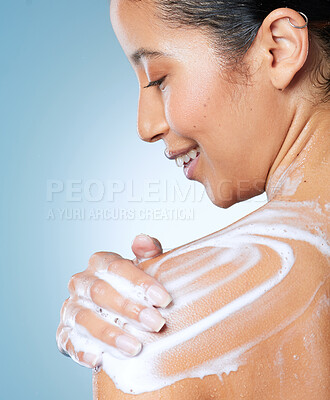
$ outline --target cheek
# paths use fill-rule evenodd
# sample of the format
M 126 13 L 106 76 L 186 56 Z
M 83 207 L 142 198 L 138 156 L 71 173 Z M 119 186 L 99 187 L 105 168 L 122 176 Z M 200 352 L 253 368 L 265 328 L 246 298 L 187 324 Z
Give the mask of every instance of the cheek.
M 187 84 L 177 87 L 168 93 L 164 102 L 166 118 L 170 126 L 178 135 L 198 140 L 196 134 L 205 130 L 211 123 L 211 118 L 214 114 L 210 106 L 212 101 L 212 97 L 211 88 L 202 84 L 204 83 L 200 81 L 198 85 L 191 85 Z

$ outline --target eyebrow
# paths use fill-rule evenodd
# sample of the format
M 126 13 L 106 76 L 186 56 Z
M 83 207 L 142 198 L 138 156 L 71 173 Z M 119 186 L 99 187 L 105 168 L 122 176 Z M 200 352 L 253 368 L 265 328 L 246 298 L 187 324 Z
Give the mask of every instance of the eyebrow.
M 130 56 L 130 57 L 134 64 L 138 65 L 139 64 L 140 64 L 142 58 L 153 59 L 154 59 L 162 57 L 170 57 L 170 54 L 169 54 L 162 52 L 148 49 L 144 48 L 140 48 L 135 52 Z

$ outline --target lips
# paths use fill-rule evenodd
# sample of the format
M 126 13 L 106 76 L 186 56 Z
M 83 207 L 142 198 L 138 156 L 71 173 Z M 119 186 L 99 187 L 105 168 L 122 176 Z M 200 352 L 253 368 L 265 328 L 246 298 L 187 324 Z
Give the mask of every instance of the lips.
M 195 158 L 190 160 L 188 163 L 184 163 L 184 165 L 183 170 L 185 175 L 188 179 L 192 179 L 194 171 L 197 165 L 199 158 L 199 154 L 198 152 Z
M 165 150 L 165 156 L 170 159 L 174 159 L 178 167 L 182 167 L 183 165 L 184 172 L 187 178 L 190 179 L 192 178 L 192 175 L 197 163 L 199 157 L 200 151 L 200 150 L 199 146 L 193 146 L 195 147 L 191 147 L 184 150 L 174 152 L 167 150 Z

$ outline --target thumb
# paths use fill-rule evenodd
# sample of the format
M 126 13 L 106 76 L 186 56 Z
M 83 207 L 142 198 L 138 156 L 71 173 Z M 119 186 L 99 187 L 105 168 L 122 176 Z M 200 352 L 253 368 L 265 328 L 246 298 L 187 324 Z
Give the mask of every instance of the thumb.
M 144 234 L 138 234 L 134 239 L 131 246 L 133 252 L 136 257 L 133 261 L 136 266 L 138 264 L 146 259 L 152 258 L 162 254 L 163 251 L 160 242 L 156 239 Z

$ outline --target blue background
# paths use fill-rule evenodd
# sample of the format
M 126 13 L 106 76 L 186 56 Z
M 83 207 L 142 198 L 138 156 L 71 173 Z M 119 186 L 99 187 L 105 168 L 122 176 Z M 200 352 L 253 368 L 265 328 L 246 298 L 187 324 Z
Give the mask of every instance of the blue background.
M 86 268 L 91 253 L 101 250 L 114 251 L 131 258 L 130 245 L 134 235 L 143 232 L 158 237 L 166 250 L 217 230 L 265 203 L 264 196 L 236 205 L 228 210 L 217 209 L 207 198 L 201 185 L 187 181 L 181 170 L 163 157 L 164 143 L 150 145 L 140 141 L 136 134 L 136 110 L 139 84 L 114 35 L 109 21 L 109 2 L 105 0 L 1 0 L 0 5 L 0 147 L 1 195 L 0 199 L 1 235 L 1 342 L 2 346 L 1 379 L 1 399 L 92 399 L 91 371 L 76 364 L 58 352 L 55 339 L 61 305 L 68 295 L 67 283 L 71 275 Z M 146 206 L 149 210 L 166 209 L 193 210 L 193 218 L 176 219 L 98 218 L 93 217 L 95 209 L 126 209 L 143 210 Z M 148 198 L 142 190 L 142 200 L 138 201 L 130 195 L 129 185 L 133 180 L 136 194 L 148 182 L 161 182 L 176 183 L 183 190 L 195 189 L 194 195 L 172 201 L 164 191 Z M 87 186 L 90 181 L 102 183 L 106 193 L 101 200 L 92 201 L 83 190 L 90 188 L 89 195 L 96 198 L 98 186 Z M 112 199 L 111 188 L 107 183 L 110 178 L 124 185 L 124 189 Z M 47 187 L 52 181 L 63 186 L 59 192 L 52 195 Z M 70 216 L 73 209 L 85 210 L 86 214 L 76 221 Z M 58 210 L 63 210 L 68 213 L 61 218 Z

